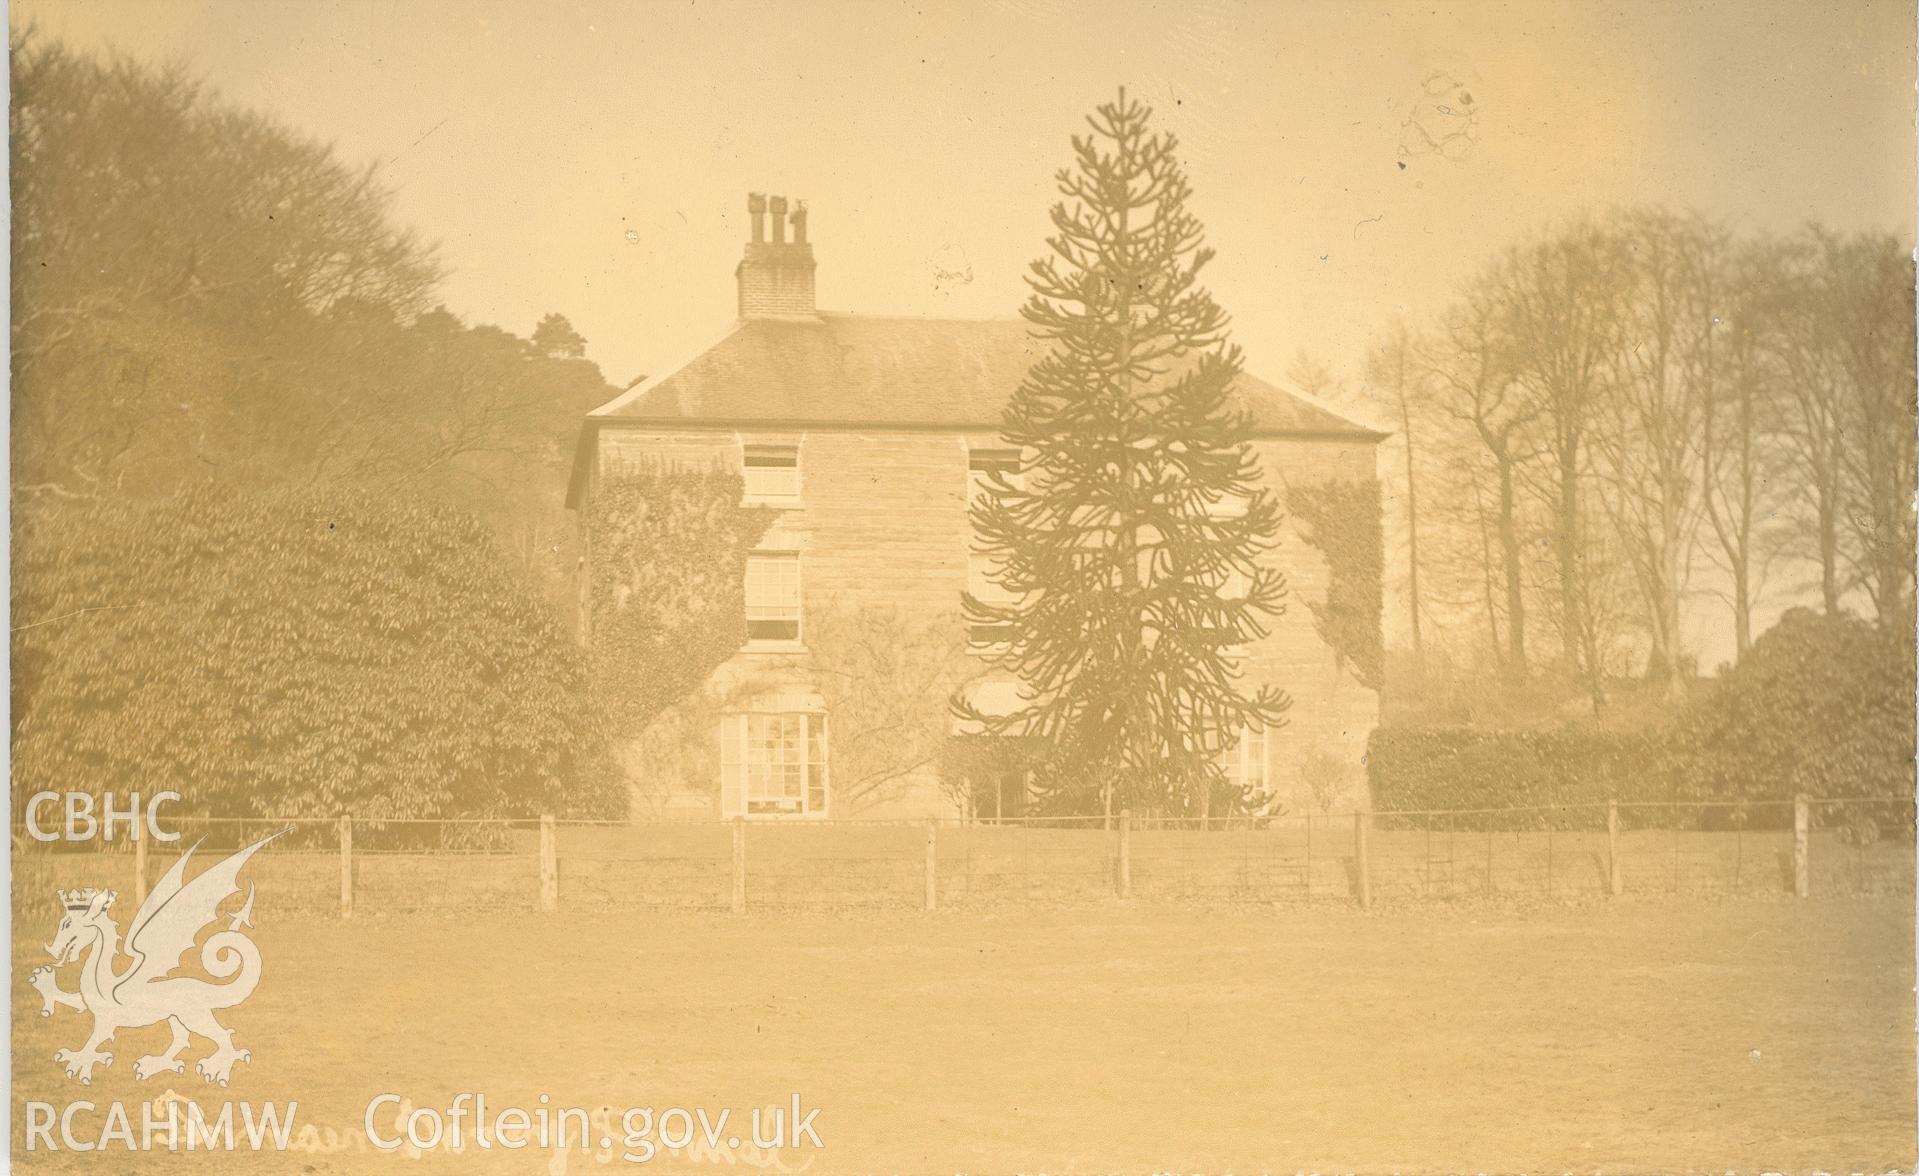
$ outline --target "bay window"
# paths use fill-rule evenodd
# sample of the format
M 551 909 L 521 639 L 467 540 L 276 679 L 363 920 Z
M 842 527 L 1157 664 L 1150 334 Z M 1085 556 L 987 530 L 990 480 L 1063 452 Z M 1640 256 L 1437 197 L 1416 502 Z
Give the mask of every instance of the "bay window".
M 827 724 L 823 712 L 749 713 L 724 716 L 721 721 L 721 811 L 723 816 L 824 817 L 828 812 Z

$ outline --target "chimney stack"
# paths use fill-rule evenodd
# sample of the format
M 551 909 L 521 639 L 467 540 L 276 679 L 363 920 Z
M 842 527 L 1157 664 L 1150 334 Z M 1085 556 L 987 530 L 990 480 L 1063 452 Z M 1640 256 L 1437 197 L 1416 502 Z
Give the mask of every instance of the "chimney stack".
M 739 318 L 746 319 L 816 319 L 814 274 L 816 265 L 806 234 L 807 212 L 803 201 L 793 201 L 790 219 L 794 231 L 791 242 L 786 237 L 789 201 L 785 196 L 747 195 L 752 234 L 736 270 Z M 764 231 L 763 216 L 771 212 L 771 234 Z

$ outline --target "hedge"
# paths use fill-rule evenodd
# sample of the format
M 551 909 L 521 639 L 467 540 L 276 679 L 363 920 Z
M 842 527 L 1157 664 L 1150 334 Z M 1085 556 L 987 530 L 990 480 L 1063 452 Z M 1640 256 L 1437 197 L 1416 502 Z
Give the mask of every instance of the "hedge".
M 1621 824 L 1667 827 L 1782 827 L 1790 824 L 1795 795 L 1851 802 L 1814 807 L 1814 824 L 1912 831 L 1914 770 L 1914 668 L 1910 628 L 1792 608 L 1719 680 L 1701 683 L 1688 702 L 1657 727 L 1636 732 L 1572 727 L 1543 731 L 1387 727 L 1373 733 L 1367 767 L 1375 808 L 1383 811 L 1525 809 L 1530 812 L 1452 816 L 1442 822 L 1458 828 L 1603 828 L 1606 801 L 1621 803 Z
M 1381 728 L 1369 740 L 1367 767 L 1374 808 L 1383 824 L 1437 825 L 1465 830 L 1550 828 L 1563 829 L 1603 829 L 1609 799 L 1625 805 L 1681 800 L 1665 742 L 1658 735 L 1570 729 L 1551 731 L 1490 731 L 1467 729 Z M 1671 812 L 1628 809 L 1621 812 L 1622 823 L 1657 825 L 1671 823 Z M 1448 812 L 1443 820 L 1395 818 L 1383 815 L 1391 811 Z

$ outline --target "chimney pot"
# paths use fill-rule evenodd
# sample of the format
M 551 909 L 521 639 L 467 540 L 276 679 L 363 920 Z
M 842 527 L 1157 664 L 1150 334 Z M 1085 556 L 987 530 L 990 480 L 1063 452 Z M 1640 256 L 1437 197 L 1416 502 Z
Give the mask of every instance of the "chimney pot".
M 804 202 L 755 192 L 748 195 L 748 208 L 753 220 L 752 237 L 736 270 L 738 314 L 741 319 L 803 319 L 816 317 L 814 294 L 815 261 L 806 236 L 806 210 Z M 786 239 L 789 206 L 794 236 L 790 243 Z M 771 233 L 765 228 L 770 213 Z
M 766 207 L 766 199 L 763 193 L 748 193 L 747 205 L 751 220 L 751 241 L 758 244 L 764 240 L 764 215 Z

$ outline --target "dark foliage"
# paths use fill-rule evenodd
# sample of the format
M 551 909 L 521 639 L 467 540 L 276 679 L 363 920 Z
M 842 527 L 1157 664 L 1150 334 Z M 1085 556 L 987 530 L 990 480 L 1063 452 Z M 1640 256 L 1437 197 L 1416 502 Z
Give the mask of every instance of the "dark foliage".
M 573 560 L 563 501 L 567 463 L 580 414 L 614 395 L 563 318 L 549 315 L 538 347 L 494 326 L 469 326 L 433 304 L 441 273 L 432 249 L 396 220 L 391 191 L 375 168 L 343 162 L 330 146 L 220 97 L 179 68 L 80 53 L 31 33 L 17 39 L 12 72 L 13 287 L 13 488 L 17 511 L 110 495 L 163 496 L 204 480 L 246 490 L 323 483 L 375 487 L 391 495 L 449 503 L 486 520 L 507 552 L 557 601 Z
M 1379 809 L 1408 810 L 1564 806 L 1546 813 L 1452 818 L 1457 828 L 1603 825 L 1604 803 L 1676 805 L 1660 812 L 1625 810 L 1622 821 L 1645 824 L 1782 827 L 1791 824 L 1791 803 L 1796 796 L 1864 803 L 1820 806 L 1813 814 L 1816 823 L 1845 825 L 1867 838 L 1888 822 L 1910 824 L 1914 791 L 1914 668 L 1910 647 L 1885 629 L 1854 618 L 1796 609 L 1788 612 L 1720 682 L 1707 686 L 1672 721 L 1634 731 L 1582 726 L 1522 731 L 1381 727 L 1370 739 L 1368 761 L 1374 803 Z
M 636 734 L 670 705 L 691 693 L 746 641 L 744 578 L 746 556 L 772 522 L 775 511 L 741 505 L 742 476 L 716 464 L 705 468 L 653 463 L 612 474 L 595 487 L 587 522 L 592 556 L 588 608 L 589 649 L 594 681 L 622 734 Z
M 1463 830 L 1549 828 L 1604 828 L 1606 802 L 1668 802 L 1678 798 L 1670 777 L 1665 771 L 1666 745 L 1657 735 L 1572 728 L 1550 731 L 1505 731 L 1379 728 L 1368 741 L 1367 768 L 1374 807 L 1381 812 L 1459 810 L 1452 815 L 1408 823 Z M 1654 826 L 1666 820 L 1667 814 L 1636 813 L 1633 818 Z M 1474 812 L 1473 810 L 1534 809 L 1526 812 Z
M 624 806 L 582 657 L 525 581 L 507 568 L 482 524 L 447 509 L 398 502 L 364 491 L 329 489 L 249 494 L 202 488 L 157 500 L 115 499 L 43 510 L 18 537 L 13 587 L 13 752 L 17 799 L 41 789 L 179 791 L 189 811 L 224 815 L 329 816 L 343 812 L 374 818 L 620 814 Z
M 1364 685 L 1377 690 L 1381 685 L 1383 656 L 1382 601 L 1383 546 L 1380 492 L 1377 481 L 1341 480 L 1323 483 L 1288 487 L 1287 502 L 1296 521 L 1302 524 L 1303 539 L 1324 554 L 1329 573 L 1325 599 L 1307 602 L 1319 634 Z
M 1689 708 L 1674 733 L 1676 774 L 1689 795 L 1742 799 L 1784 799 L 1796 795 L 1909 799 L 1914 795 L 1914 665 L 1910 634 L 1876 626 L 1845 614 L 1830 615 L 1794 608 L 1758 640 L 1713 692 Z

